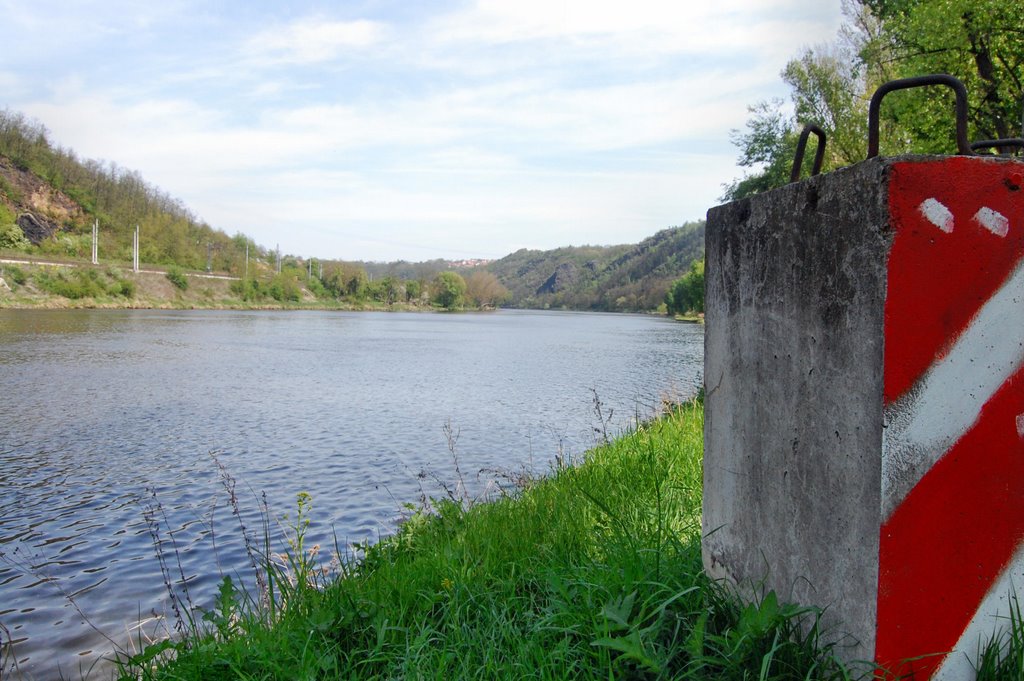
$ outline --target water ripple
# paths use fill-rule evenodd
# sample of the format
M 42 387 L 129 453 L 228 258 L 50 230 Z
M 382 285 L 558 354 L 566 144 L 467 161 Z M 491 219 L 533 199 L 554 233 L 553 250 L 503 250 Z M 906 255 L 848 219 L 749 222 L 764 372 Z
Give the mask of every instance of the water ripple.
M 247 545 L 238 524 L 260 534 L 265 498 L 278 551 L 283 547 L 279 522 L 302 490 L 314 495 L 310 542 L 345 546 L 391 532 L 403 502 L 417 499 L 430 480 L 417 477 L 424 470 L 451 480 L 454 472 L 442 426 L 449 422 L 459 433 L 458 450 L 463 471 L 528 468 L 543 473 L 558 452 L 578 455 L 595 442 L 594 390 L 614 417 L 610 430 L 623 429 L 672 391 L 688 398 L 701 382 L 702 328 L 642 316 L 507 312 L 485 315 L 116 311 L 0 311 L 0 342 L 5 394 L 20 396 L 0 405 L 0 619 L 13 635 L 21 670 L 41 679 L 89 665 L 110 652 L 110 645 L 96 629 L 124 643 L 141 618 L 168 612 L 167 594 L 155 551 L 163 551 L 177 576 L 178 560 L 195 604 L 210 605 L 222 572 L 249 579 Z M 483 494 L 489 480 L 474 473 L 465 476 L 473 494 Z M 225 489 L 222 469 L 235 479 L 236 516 Z M 90 618 L 83 623 L 67 597 Z

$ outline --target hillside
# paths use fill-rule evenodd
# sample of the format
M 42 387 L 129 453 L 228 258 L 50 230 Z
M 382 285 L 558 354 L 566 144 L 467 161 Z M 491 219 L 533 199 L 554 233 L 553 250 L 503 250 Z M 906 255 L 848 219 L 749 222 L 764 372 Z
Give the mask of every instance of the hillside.
M 692 261 L 703 257 L 704 239 L 704 221 L 698 221 L 663 230 L 635 245 L 566 247 L 547 251 L 522 249 L 486 266 L 511 293 L 509 306 L 545 309 L 549 308 L 603 311 L 648 311 L 657 309 L 663 302 L 668 286 L 688 270 Z
M 91 261 L 93 223 L 99 223 L 99 265 L 118 273 L 97 290 L 97 279 L 78 281 L 72 286 L 31 275 L 21 293 L 20 304 L 64 306 L 69 301 L 49 300 L 53 296 L 81 301 L 73 305 L 155 306 L 189 304 L 178 291 L 171 301 L 138 296 L 149 289 L 124 272 L 132 265 L 134 228 L 140 227 L 140 261 L 144 269 L 180 268 L 196 275 L 213 272 L 239 280 L 228 292 L 239 305 L 316 304 L 362 308 L 368 304 L 420 306 L 433 302 L 432 284 L 439 273 L 450 270 L 458 273 L 468 282 L 467 305 L 614 311 L 653 311 L 663 304 L 667 289 L 703 254 L 703 221 L 662 230 L 636 245 L 566 247 L 545 251 L 523 249 L 496 261 L 444 261 L 373 263 L 315 259 L 315 269 L 308 260 L 263 249 L 242 233 L 230 236 L 202 221 L 180 201 L 149 184 L 137 173 L 108 162 L 80 159 L 75 153 L 52 142 L 43 126 L 16 113 L 0 109 L 0 255 L 21 264 L 29 260 L 67 262 L 69 268 Z M 197 303 L 232 307 L 231 299 L 214 295 Z M 111 301 L 90 292 L 113 289 Z M 7 294 L 0 306 L 14 304 Z

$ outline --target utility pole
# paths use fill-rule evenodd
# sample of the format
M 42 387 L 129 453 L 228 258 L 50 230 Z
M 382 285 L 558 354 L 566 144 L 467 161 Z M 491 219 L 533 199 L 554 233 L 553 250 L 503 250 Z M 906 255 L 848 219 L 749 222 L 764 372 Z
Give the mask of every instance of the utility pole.
M 212 272 L 212 243 L 207 241 L 207 260 L 206 269 L 207 273 Z
M 246 241 L 245 262 L 245 278 L 248 278 L 249 254 L 249 245 Z
M 92 256 L 91 260 L 93 265 L 98 265 L 98 219 L 95 219 L 94 222 L 92 236 Z
M 138 274 L 139 271 L 139 225 L 136 225 L 133 241 L 133 271 Z
M 279 244 L 278 243 L 276 247 L 277 265 L 277 273 L 281 273 L 281 256 Z
M 313 261 L 311 257 L 308 263 L 308 278 L 311 279 L 312 277 L 312 263 Z

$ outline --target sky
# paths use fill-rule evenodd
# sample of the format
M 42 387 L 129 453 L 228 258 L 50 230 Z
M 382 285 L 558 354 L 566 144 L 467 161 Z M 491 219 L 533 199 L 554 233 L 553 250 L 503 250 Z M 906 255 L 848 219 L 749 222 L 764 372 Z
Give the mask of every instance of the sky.
M 661 229 L 704 218 L 707 209 L 720 203 L 724 185 L 743 175 L 729 131 L 744 128 L 750 104 L 789 94 L 779 71 L 805 48 L 834 40 L 842 19 L 839 0 L 337 0 L 330 2 L 167 0 L 159 1 L 0 0 L 5 42 L 0 59 L 0 107 L 20 112 L 46 126 L 52 141 L 84 157 L 116 163 L 180 200 L 205 222 L 231 235 L 241 231 L 263 246 L 303 257 L 372 261 L 498 258 L 522 248 L 547 249 L 571 245 L 636 243 Z

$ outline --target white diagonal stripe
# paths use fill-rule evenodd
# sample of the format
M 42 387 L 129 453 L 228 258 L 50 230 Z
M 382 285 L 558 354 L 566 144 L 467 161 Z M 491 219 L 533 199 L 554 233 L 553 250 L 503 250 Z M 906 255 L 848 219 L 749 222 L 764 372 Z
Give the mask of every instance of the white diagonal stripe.
M 1024 438 L 1024 413 L 1016 416 L 1016 426 L 1017 432 L 1019 437 Z
M 947 655 L 939 668 L 932 677 L 932 681 L 958 681 L 975 678 L 975 664 L 979 653 L 992 636 L 1009 629 L 1011 608 L 1016 609 L 1016 599 L 1018 595 L 1024 599 L 1024 595 L 1018 588 L 1024 584 L 1024 544 L 1019 548 L 1010 563 L 989 590 L 951 652 Z
M 1007 237 L 1009 229 L 1009 220 L 1002 214 L 988 207 L 983 207 L 975 214 L 973 219 L 995 235 L 1002 237 Z
M 887 519 L 924 475 L 975 423 L 983 406 L 1009 377 L 1024 364 L 1024 261 L 1021 261 L 1004 284 L 982 307 L 947 355 L 933 364 L 911 390 L 886 408 L 884 416 L 882 471 L 882 517 Z
M 919 210 L 924 217 L 935 226 L 945 233 L 952 233 L 954 226 L 954 217 L 950 210 L 943 204 L 934 198 L 928 198 L 919 205 Z

